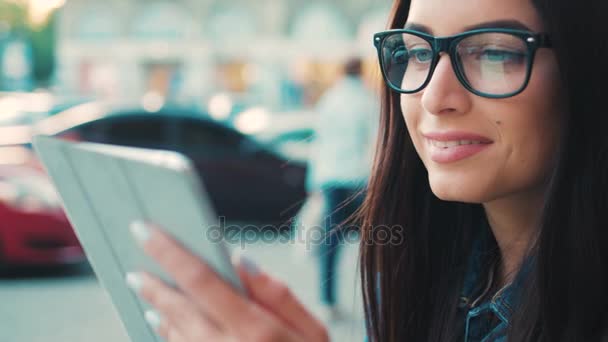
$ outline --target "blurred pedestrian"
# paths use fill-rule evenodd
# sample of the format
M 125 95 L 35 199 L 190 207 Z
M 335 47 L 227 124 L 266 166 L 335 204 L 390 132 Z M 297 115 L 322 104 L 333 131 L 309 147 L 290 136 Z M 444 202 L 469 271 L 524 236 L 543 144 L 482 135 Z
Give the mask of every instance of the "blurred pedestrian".
M 352 58 L 345 64 L 343 75 L 320 99 L 317 108 L 318 121 L 315 130 L 315 137 L 312 156 L 308 168 L 307 187 L 311 196 L 322 196 L 324 205 L 324 213 L 321 224 L 324 234 L 323 240 L 318 249 L 319 260 L 321 301 L 323 305 L 323 315 L 328 320 L 339 320 L 342 315 L 337 304 L 337 271 L 339 246 L 343 240 L 347 221 L 361 203 L 362 195 L 371 169 L 372 143 L 377 125 L 378 106 L 371 90 L 367 88 L 362 78 L 362 63 L 360 58 Z

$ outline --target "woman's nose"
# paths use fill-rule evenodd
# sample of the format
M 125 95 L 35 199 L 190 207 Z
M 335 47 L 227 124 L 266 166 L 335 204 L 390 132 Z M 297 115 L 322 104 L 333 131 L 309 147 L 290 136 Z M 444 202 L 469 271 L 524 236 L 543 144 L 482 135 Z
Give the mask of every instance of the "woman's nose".
M 442 54 L 428 84 L 423 91 L 421 101 L 424 108 L 428 113 L 436 115 L 451 113 L 465 113 L 470 109 L 471 103 L 471 98 L 472 94 L 460 83 L 452 66 L 450 56 L 446 54 Z

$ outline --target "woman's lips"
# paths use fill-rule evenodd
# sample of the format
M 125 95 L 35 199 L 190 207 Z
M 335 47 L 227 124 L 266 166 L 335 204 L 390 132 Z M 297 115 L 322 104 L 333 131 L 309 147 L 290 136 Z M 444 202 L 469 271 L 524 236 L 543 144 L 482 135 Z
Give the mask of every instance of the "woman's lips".
M 479 135 L 466 132 L 436 132 L 434 133 L 423 134 L 426 140 L 430 155 L 431 160 L 438 163 L 449 163 L 458 161 L 472 156 L 482 151 L 491 145 L 494 142 L 488 138 Z

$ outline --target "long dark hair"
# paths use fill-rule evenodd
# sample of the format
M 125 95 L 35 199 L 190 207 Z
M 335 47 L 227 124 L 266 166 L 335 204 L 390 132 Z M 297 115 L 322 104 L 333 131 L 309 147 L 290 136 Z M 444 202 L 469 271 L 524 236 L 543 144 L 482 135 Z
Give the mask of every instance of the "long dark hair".
M 606 330 L 608 323 L 608 132 L 608 32 L 606 22 L 607 2 L 603 0 L 531 0 L 545 24 L 546 30 L 551 36 L 564 88 L 567 96 L 556 166 L 549 177 L 549 188 L 543 209 L 540 235 L 531 252 L 535 261 L 510 322 L 508 341 L 593 341 L 608 337 Z M 471 252 L 473 239 L 487 224 L 482 205 L 441 201 L 431 192 L 426 170 L 415 150 L 405 125 L 399 103 L 399 96 L 384 86 L 382 92 L 382 112 L 376 157 L 366 199 L 361 211 L 363 219 L 361 257 L 362 286 L 369 339 L 373 341 L 440 342 L 451 341 L 462 335 L 456 314 L 468 256 Z M 404 238 L 401 244 L 377 243 L 374 239 L 374 227 L 400 228 Z M 389 28 L 402 28 L 406 22 L 410 4 L 408 0 L 394 2 Z M 487 247 L 497 249 L 495 240 L 489 239 Z

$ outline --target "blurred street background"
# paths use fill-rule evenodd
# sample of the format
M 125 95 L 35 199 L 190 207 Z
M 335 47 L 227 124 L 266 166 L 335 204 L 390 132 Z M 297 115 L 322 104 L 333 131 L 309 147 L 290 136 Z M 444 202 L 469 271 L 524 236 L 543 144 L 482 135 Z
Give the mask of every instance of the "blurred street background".
M 129 341 L 109 299 L 99 286 L 64 212 L 57 194 L 31 148 L 31 136 L 41 133 L 71 140 L 175 150 L 193 159 L 218 214 L 235 225 L 266 225 L 276 232 L 291 232 L 295 216 L 300 222 L 317 223 L 323 199 L 312 199 L 307 170 L 315 150 L 315 128 L 319 119 L 318 105 L 343 76 L 344 64 L 354 57 L 361 59 L 361 80 L 373 93 L 379 77 L 372 34 L 384 29 L 391 1 L 383 0 L 0 0 L 0 342 L 75 341 Z M 276 240 L 247 243 L 245 252 L 276 276 L 285 280 L 308 307 L 322 317 L 317 256 L 306 245 Z M 345 314 L 344 319 L 328 321 L 334 341 L 361 341 L 364 331 L 357 267 L 357 245 L 351 241 L 340 255 L 338 276 L 338 300 Z M 340 97 L 336 101 L 347 103 L 362 96 Z
M 42 269 L 30 269 L 15 271 L 0 278 L 0 341 L 46 342 L 50 341 L 115 342 L 130 342 L 109 298 L 99 285 L 92 271 L 85 264 L 77 267 Z M 244 247 L 245 253 L 258 263 L 263 269 L 283 280 L 306 306 L 318 316 L 319 310 L 317 287 L 318 276 L 314 260 L 293 252 L 293 245 L 274 243 L 258 243 Z M 357 270 L 357 246 L 350 244 L 345 248 L 341 262 L 339 299 L 346 315 L 344 320 L 327 324 L 333 341 L 364 341 L 364 325 Z

